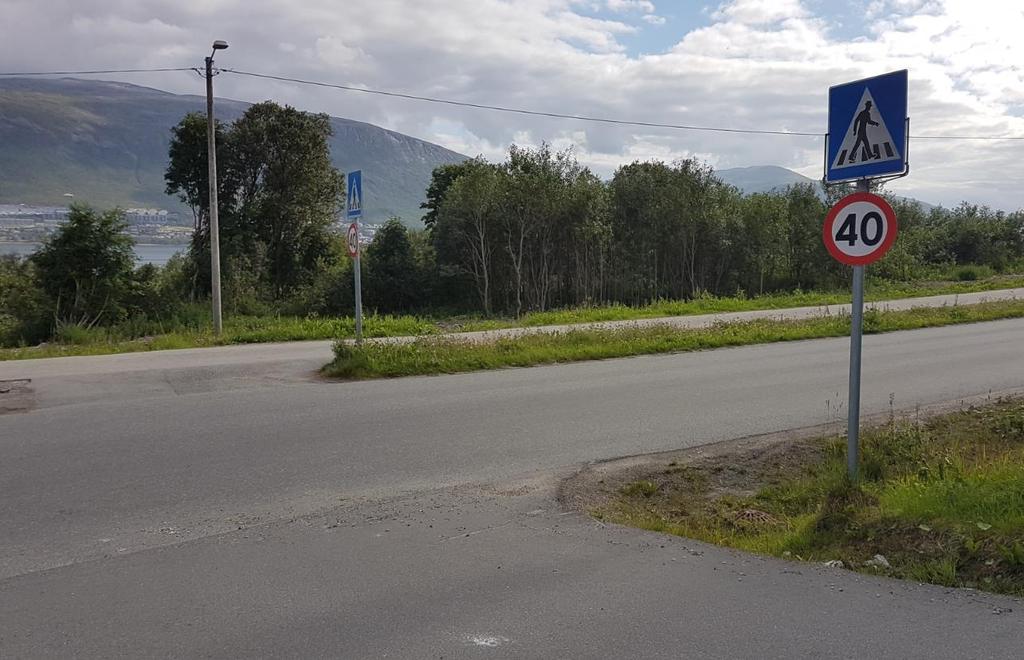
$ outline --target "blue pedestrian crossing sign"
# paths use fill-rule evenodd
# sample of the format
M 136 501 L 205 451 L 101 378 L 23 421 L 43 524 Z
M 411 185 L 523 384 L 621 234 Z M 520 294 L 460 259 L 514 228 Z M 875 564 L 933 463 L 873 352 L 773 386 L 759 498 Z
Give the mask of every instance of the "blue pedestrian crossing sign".
M 348 173 L 347 178 L 346 207 L 346 214 L 348 218 L 359 218 L 362 214 L 362 203 L 363 199 L 361 183 L 361 170 L 357 170 Z
M 906 173 L 908 136 L 907 103 L 907 69 L 829 88 L 829 109 L 825 172 L 825 181 L 829 183 Z

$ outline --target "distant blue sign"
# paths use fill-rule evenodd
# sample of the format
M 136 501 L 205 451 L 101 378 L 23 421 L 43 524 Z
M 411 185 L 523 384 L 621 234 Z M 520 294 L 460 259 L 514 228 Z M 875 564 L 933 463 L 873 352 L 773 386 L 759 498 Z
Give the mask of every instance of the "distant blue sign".
M 362 201 L 363 199 L 361 181 L 361 171 L 357 170 L 348 173 L 347 178 L 346 211 L 347 218 L 359 218 L 362 214 Z
M 829 108 L 825 176 L 826 182 L 835 182 L 905 173 L 907 161 L 907 120 L 908 74 L 906 69 L 829 88 Z

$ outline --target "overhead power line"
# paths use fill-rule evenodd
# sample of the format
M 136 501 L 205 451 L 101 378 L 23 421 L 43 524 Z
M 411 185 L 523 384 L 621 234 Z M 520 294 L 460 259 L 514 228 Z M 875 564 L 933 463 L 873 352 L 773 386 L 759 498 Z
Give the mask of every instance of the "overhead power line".
M 532 110 L 459 101 L 351 86 L 243 71 L 224 67 L 223 72 L 246 76 L 365 93 L 456 106 L 527 115 L 548 117 L 609 124 L 697 131 L 748 134 L 759 134 L 816 137 L 824 137 L 819 133 L 773 130 L 746 129 L 662 123 L 618 119 Z
M 955 135 L 911 135 L 911 139 L 934 140 L 988 140 L 992 141 L 1009 140 L 1024 140 L 1024 136 L 977 136 Z
M 826 137 L 821 133 L 794 131 L 749 129 L 662 123 L 619 119 L 533 110 L 467 102 L 359 87 L 244 71 L 235 69 L 225 68 L 220 71 L 239 75 L 328 88 L 449 105 L 511 113 L 609 124 L 682 130 L 727 133 L 814 137 Z M 952 135 L 911 135 L 912 139 L 949 140 L 1024 140 L 1024 136 L 974 136 Z
M 747 129 L 727 127 L 663 123 L 534 110 L 448 99 L 374 89 L 227 68 L 223 68 L 218 71 L 244 76 L 333 89 L 454 106 L 525 115 L 564 119 L 604 124 L 705 132 L 825 138 L 823 133 L 798 131 Z M 193 67 L 149 68 L 66 71 L 0 72 L 0 77 L 66 75 L 91 75 L 133 73 L 199 71 Z M 930 140 L 977 140 L 981 141 L 1024 140 L 1024 136 L 923 135 L 911 135 L 911 139 Z
M 179 67 L 175 68 L 147 68 L 125 69 L 94 70 L 76 71 L 57 71 L 13 72 L 0 72 L 0 76 L 7 77 L 40 76 L 63 75 L 87 75 L 110 74 L 133 73 L 167 72 L 184 71 L 192 71 L 197 70 L 193 67 Z

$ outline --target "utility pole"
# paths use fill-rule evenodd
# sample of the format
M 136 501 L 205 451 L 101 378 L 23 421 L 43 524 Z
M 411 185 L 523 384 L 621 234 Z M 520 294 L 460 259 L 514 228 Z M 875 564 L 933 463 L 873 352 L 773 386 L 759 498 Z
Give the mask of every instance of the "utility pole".
M 218 202 L 215 125 L 213 105 L 213 56 L 217 50 L 227 49 L 228 45 L 225 41 L 217 40 L 212 44 L 213 52 L 205 60 L 206 93 L 207 101 L 208 159 L 209 197 L 208 207 L 210 240 L 212 307 L 214 334 L 219 336 L 222 332 L 221 274 L 220 269 Z

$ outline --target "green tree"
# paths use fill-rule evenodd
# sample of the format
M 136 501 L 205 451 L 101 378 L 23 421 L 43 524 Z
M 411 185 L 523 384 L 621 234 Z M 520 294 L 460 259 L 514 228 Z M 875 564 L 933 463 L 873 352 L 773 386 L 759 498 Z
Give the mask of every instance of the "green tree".
M 421 218 L 428 231 L 433 228 L 443 205 L 449 189 L 455 181 L 464 175 L 478 168 L 489 168 L 494 167 L 481 157 L 477 157 L 459 163 L 440 165 L 433 170 L 431 180 L 425 192 L 425 200 L 419 207 L 427 212 Z
M 484 314 L 490 315 L 492 308 L 492 282 L 495 276 L 495 254 L 499 240 L 499 204 L 505 179 L 497 168 L 488 166 L 472 168 L 450 184 L 440 211 L 440 219 L 435 221 L 435 228 L 441 225 L 438 235 L 445 234 L 453 240 L 458 254 L 457 263 L 472 276 Z
M 507 184 L 501 198 L 502 242 L 511 267 L 512 309 L 518 319 L 526 307 L 542 310 L 547 308 L 557 281 L 555 248 L 560 224 L 564 223 L 568 194 L 568 182 L 581 175 L 583 170 L 569 150 L 554 152 L 546 143 L 535 149 L 522 148 L 512 144 L 505 168 Z
M 786 198 L 781 195 L 772 193 L 758 193 L 745 198 L 741 203 L 740 220 L 742 239 L 737 247 L 742 264 L 739 269 L 739 283 L 748 294 L 763 294 L 767 288 L 773 290 L 784 275 L 786 266 L 787 212 Z
M 331 164 L 328 140 L 332 132 L 329 116 L 303 112 L 267 101 L 250 107 L 242 117 L 225 129 L 220 129 L 217 137 L 219 222 L 224 287 L 235 286 L 249 298 L 262 296 L 255 288 L 265 288 L 267 298 L 280 299 L 298 287 L 310 283 L 329 250 L 331 226 L 343 197 L 342 176 Z M 209 279 L 209 244 L 206 121 L 201 115 L 189 114 L 173 130 L 165 179 L 168 193 L 175 194 L 193 209 L 195 224 L 191 254 L 196 267 L 198 289 L 206 292 Z
M 0 259 L 0 346 L 10 346 L 24 343 L 35 343 L 48 337 L 52 318 L 52 302 L 48 299 L 38 283 L 36 270 L 32 261 L 13 255 L 2 255 Z
M 188 113 L 171 131 L 168 166 L 165 172 L 166 194 L 176 196 L 192 210 L 195 231 L 208 230 L 209 182 L 207 157 L 208 151 L 207 118 L 199 113 Z M 219 206 L 224 210 L 231 207 L 230 187 L 225 185 L 225 177 L 218 177 Z M 216 120 L 215 129 L 218 161 L 223 168 L 225 136 L 222 124 Z
M 328 252 L 330 241 L 329 228 L 336 216 L 343 198 L 343 176 L 332 166 L 328 140 L 332 133 L 329 116 L 322 114 L 305 113 L 291 107 L 265 102 L 250 107 L 227 134 L 229 170 L 227 175 L 237 200 L 234 221 L 226 227 L 230 236 L 243 242 L 242 250 L 248 251 L 253 239 L 266 247 L 266 270 L 264 274 L 274 297 L 279 298 L 291 289 L 312 279 L 317 264 Z
M 417 267 L 407 229 L 399 219 L 391 217 L 376 234 L 366 250 L 366 304 L 380 311 L 389 313 L 407 311 L 416 306 L 419 301 L 417 289 L 418 277 Z
M 732 279 L 734 230 L 739 203 L 738 192 L 715 178 L 710 168 L 691 159 L 670 164 L 660 162 L 636 162 L 618 169 L 610 182 L 612 199 L 612 221 L 616 247 L 613 253 L 622 284 L 618 293 L 618 298 L 634 303 L 661 297 L 690 297 L 704 291 L 719 292 L 723 283 Z
M 818 195 L 816 188 L 810 184 L 789 186 L 785 193 L 789 233 L 788 240 L 789 285 L 808 290 L 816 288 L 828 288 L 844 284 L 847 280 L 848 269 L 831 258 L 823 244 L 822 235 L 822 225 L 828 209 Z
M 133 270 L 134 264 L 133 239 L 124 232 L 126 224 L 120 211 L 115 210 L 99 213 L 86 206 L 72 205 L 67 220 L 43 245 L 32 257 L 43 290 L 54 302 L 54 317 L 60 323 L 90 326 L 121 319 L 127 311 L 126 303 L 133 287 Z
M 191 297 L 209 292 L 210 281 L 209 193 L 207 120 L 205 115 L 198 113 L 188 113 L 171 131 L 168 166 L 165 172 L 166 194 L 175 196 L 190 208 L 193 216 L 193 230 L 189 252 L 191 264 L 184 264 L 184 271 L 191 284 Z M 229 215 L 234 206 L 231 177 L 220 175 L 218 179 L 218 204 L 222 224 L 226 221 L 230 224 Z M 216 150 L 220 171 L 231 170 L 225 154 L 225 133 L 222 124 L 218 120 L 215 124 Z

